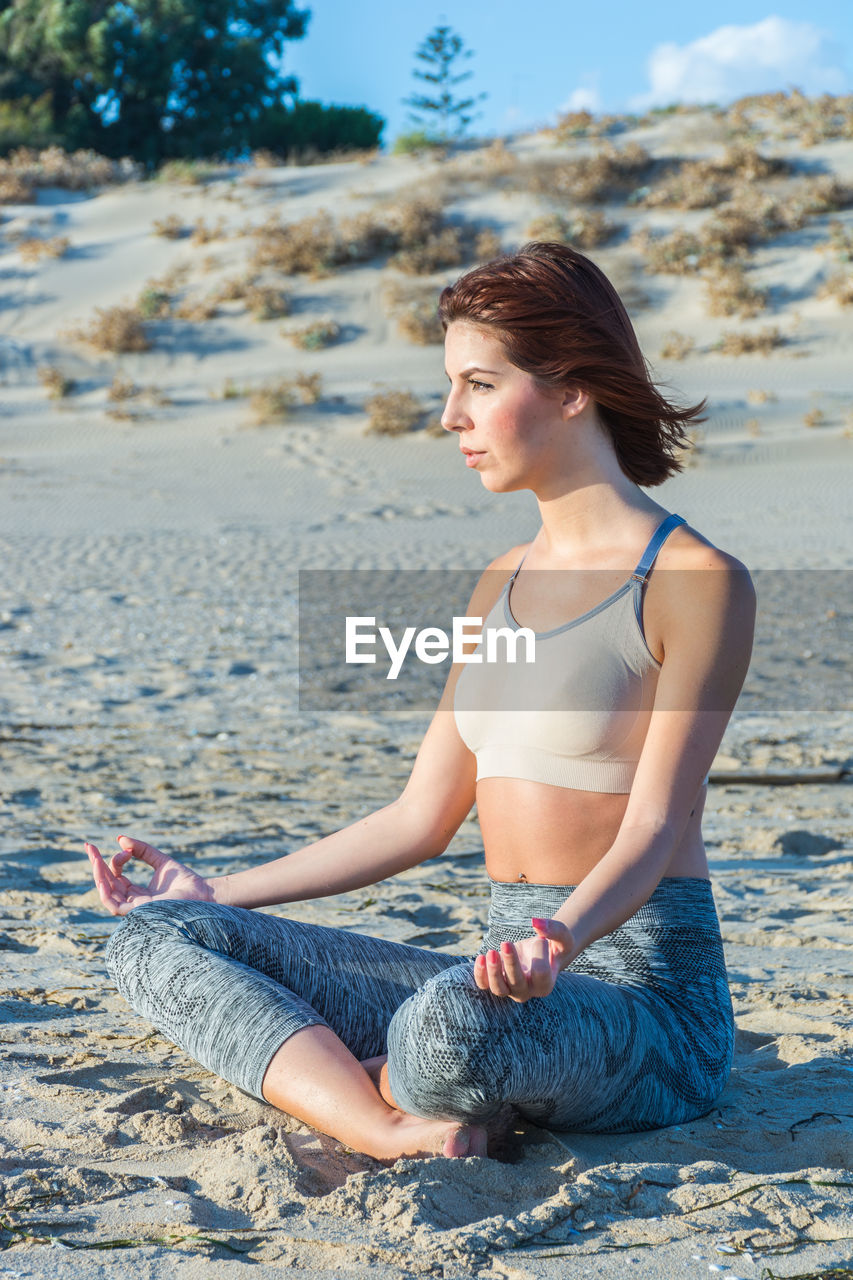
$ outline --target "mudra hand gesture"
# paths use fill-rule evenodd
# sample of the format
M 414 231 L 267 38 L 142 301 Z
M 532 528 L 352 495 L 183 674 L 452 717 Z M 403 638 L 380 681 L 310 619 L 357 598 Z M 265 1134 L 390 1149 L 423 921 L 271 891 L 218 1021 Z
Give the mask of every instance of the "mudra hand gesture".
M 547 996 L 553 989 L 558 975 L 571 960 L 575 947 L 573 936 L 568 927 L 558 920 L 533 918 L 531 922 L 536 933 L 534 938 L 522 940 L 514 944 L 507 941 L 502 943 L 499 951 L 494 949 L 477 957 L 474 970 L 475 982 L 480 989 L 521 1003 L 533 997 Z
M 183 864 L 140 840 L 123 835 L 118 837 L 119 851 L 107 862 L 95 845 L 87 842 L 85 848 L 91 862 L 94 879 L 104 906 L 114 915 L 124 916 L 141 904 L 153 901 L 171 899 L 213 901 L 213 892 L 208 882 Z M 123 873 L 124 865 L 135 856 L 153 868 L 154 872 L 147 886 L 132 883 Z

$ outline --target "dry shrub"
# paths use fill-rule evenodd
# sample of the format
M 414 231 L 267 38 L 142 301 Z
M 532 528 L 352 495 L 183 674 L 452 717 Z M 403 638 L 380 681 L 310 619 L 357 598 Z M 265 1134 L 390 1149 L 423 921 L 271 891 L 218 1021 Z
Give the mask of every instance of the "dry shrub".
M 698 269 L 711 264 L 711 256 L 696 234 L 679 230 L 655 238 L 645 230 L 632 237 L 631 244 L 642 254 L 645 270 L 654 274 L 694 275 Z
M 706 278 L 706 293 L 709 314 L 713 316 L 729 316 L 736 315 L 742 318 L 751 318 L 761 313 L 765 308 L 767 300 L 766 291 L 758 289 L 749 283 L 745 273 L 741 267 L 732 265 Z
M 751 143 L 740 141 L 730 145 L 721 158 L 681 162 L 676 162 L 678 167 L 660 183 L 642 189 L 634 194 L 632 201 L 648 207 L 674 207 L 682 209 L 708 208 L 718 205 L 731 196 L 736 188 L 748 183 L 764 182 L 767 178 L 788 172 L 789 167 L 786 161 L 761 155 Z
M 146 332 L 142 316 L 138 308 L 126 306 L 115 306 L 107 308 L 97 308 L 88 328 L 77 330 L 70 335 L 72 339 L 89 345 L 100 351 L 120 353 L 142 352 L 150 349 L 151 344 Z
M 757 418 L 749 418 L 744 424 L 745 429 L 751 437 L 759 437 L 762 433 L 761 424 Z
M 153 385 L 140 387 L 119 370 L 114 376 L 112 383 L 107 392 L 107 401 L 113 407 L 106 409 L 106 416 L 114 420 L 132 421 L 149 416 L 147 409 L 164 406 L 171 403 L 169 396 Z
M 443 226 L 442 210 L 438 199 L 413 196 L 392 206 L 387 210 L 386 217 L 387 226 L 394 234 L 397 246 L 404 248 L 417 247 L 442 230 Z
M 633 243 L 644 255 L 648 271 L 670 274 L 692 274 L 698 269 L 719 268 L 744 257 L 753 246 L 763 243 L 784 232 L 800 229 L 812 214 L 823 211 L 824 200 L 842 198 L 839 190 L 814 183 L 789 193 L 784 199 L 777 199 L 757 187 L 740 188 L 731 200 L 720 206 L 696 233 L 678 230 L 660 237 L 652 237 L 646 230 L 634 237 Z
M 616 225 L 608 222 L 600 210 L 582 211 L 570 217 L 557 213 L 551 213 L 534 220 L 527 228 L 527 236 L 534 240 L 553 241 L 574 246 L 586 250 L 606 244 L 620 230 Z
M 586 136 L 595 122 L 595 118 L 592 113 L 585 109 L 577 111 L 570 111 L 558 116 L 557 122 L 554 128 L 554 134 L 561 141 L 569 138 Z
M 286 294 L 281 290 L 273 286 L 252 284 L 248 286 L 243 294 L 246 307 L 256 320 L 265 321 L 283 317 L 289 314 L 290 308 L 290 301 Z
M 310 374 L 300 373 L 291 379 L 283 379 L 267 383 L 251 393 L 249 399 L 249 407 L 254 422 L 258 425 L 262 425 L 286 420 L 295 404 L 312 405 L 318 402 L 322 395 L 322 382 L 321 375 L 317 373 Z
M 20 175 L 13 173 L 4 173 L 0 168 L 0 204 L 24 204 L 33 202 L 35 198 L 35 188 L 33 184 L 24 180 Z
M 249 399 L 249 407 L 252 419 L 258 425 L 264 425 L 285 420 L 296 401 L 295 392 L 291 380 L 280 380 L 265 384 L 251 393 Z
M 438 233 L 427 237 L 422 243 L 401 250 L 392 258 L 392 265 L 406 274 L 413 275 L 431 274 L 446 268 L 460 265 L 465 257 L 461 233 L 458 228 L 448 226 Z
M 314 322 L 300 329 L 283 331 L 285 336 L 289 338 L 297 348 L 307 350 L 320 350 L 336 342 L 340 335 L 340 327 L 334 320 L 325 319 Z
M 493 179 L 508 176 L 516 172 L 518 165 L 518 159 L 507 147 L 503 139 L 495 139 L 489 146 L 478 152 L 474 158 L 477 168 Z M 463 163 L 470 165 L 471 159 L 465 156 Z
M 761 405 L 776 401 L 777 397 L 772 391 L 761 389 L 749 389 L 746 394 L 747 403 L 751 405 Z
M 723 333 L 716 347 L 723 355 L 736 356 L 747 354 L 758 354 L 767 355 L 774 349 L 784 344 L 785 339 L 777 328 L 767 327 L 755 333 L 737 332 L 728 331 Z
M 834 273 L 825 279 L 818 291 L 818 296 L 822 298 L 831 298 L 843 307 L 853 305 L 853 273 L 842 270 Z
M 247 274 L 242 276 L 229 277 L 221 281 L 213 293 L 218 302 L 243 301 L 257 284 L 257 276 Z
M 177 215 L 171 214 L 161 219 L 155 219 L 152 224 L 151 233 L 159 237 L 174 240 L 183 238 L 189 234 L 190 230 Z
M 839 220 L 832 220 L 829 225 L 829 238 L 824 244 L 819 246 L 821 250 L 833 253 L 843 262 L 853 262 L 853 226 L 847 226 Z
M 22 240 L 17 244 L 18 251 L 25 262 L 36 263 L 44 258 L 59 258 L 65 255 L 70 247 L 71 243 L 69 237 L 54 237 L 50 239 L 30 238 Z
M 166 182 L 173 182 L 185 185 L 204 185 L 215 175 L 217 171 L 215 166 L 204 161 L 188 159 L 173 159 L 167 161 L 161 166 L 156 175 L 158 180 Z
M 822 410 L 818 408 L 814 408 L 806 413 L 803 419 L 804 425 L 810 428 L 815 428 L 825 423 L 825 416 Z
M 787 93 L 781 92 L 752 95 L 742 98 L 730 106 L 727 113 L 730 124 L 739 132 L 761 123 L 766 127 L 772 125 L 786 137 L 795 139 L 808 147 L 828 139 L 840 137 L 853 138 L 853 95 L 837 96 L 826 94 L 811 99 L 795 89 Z
M 695 339 L 682 333 L 673 330 L 665 334 L 660 352 L 660 359 L 683 360 L 695 350 Z
M 503 252 L 503 246 L 499 235 L 494 230 L 487 228 L 476 233 L 474 244 L 474 256 L 478 262 L 488 262 L 500 256 Z
M 444 339 L 444 330 L 439 320 L 435 300 L 431 304 L 421 305 L 415 303 L 400 312 L 397 319 L 397 326 L 399 334 L 411 343 L 424 346 L 441 344 Z
M 250 156 L 250 163 L 252 167 L 259 168 L 266 168 L 277 167 L 281 165 L 281 159 L 268 149 L 264 148 L 260 148 L 252 152 Z
M 56 400 L 65 398 L 72 393 L 76 385 L 75 381 L 55 366 L 41 366 L 38 370 L 38 377 L 41 384 L 45 389 L 49 398 Z
M 145 286 L 139 296 L 137 303 L 137 309 L 144 320 L 164 319 L 171 315 L 173 298 L 169 292 L 157 287 L 153 283 Z
M 159 278 L 153 278 L 147 283 L 147 287 L 170 294 L 176 294 L 185 284 L 191 268 L 188 263 L 184 262 L 173 266 L 166 274 Z
M 365 408 L 368 415 L 368 421 L 365 430 L 365 434 L 394 435 L 401 435 L 415 430 L 424 416 L 424 409 L 415 395 L 409 391 L 392 390 L 376 393 L 366 401 Z
M 222 240 L 225 236 L 225 220 L 221 218 L 214 224 L 209 226 L 203 218 L 197 221 L 191 232 L 190 241 L 193 246 L 200 246 L 216 240 Z
M 114 161 L 89 150 L 81 150 L 70 154 L 59 147 L 53 146 L 40 151 L 30 148 L 18 148 L 0 162 L 0 203 L 30 203 L 37 188 L 58 187 L 70 190 L 83 190 L 138 179 L 142 174 L 142 167 L 128 159 Z
M 326 211 L 321 212 L 293 223 L 283 224 L 273 217 L 252 232 L 255 242 L 251 260 L 252 267 L 257 270 L 268 267 L 290 274 L 309 274 L 317 277 L 326 274 L 337 264 L 337 238 L 333 220 Z
M 322 376 L 318 371 L 310 374 L 300 372 L 293 376 L 292 383 L 295 396 L 302 404 L 311 405 L 318 403 L 322 397 Z
M 414 196 L 382 210 L 380 214 L 368 212 L 335 223 L 327 210 L 287 225 L 273 218 L 248 232 L 255 242 L 250 265 L 256 271 L 271 267 L 287 274 L 326 275 L 337 267 L 372 260 L 383 254 L 393 253 L 392 264 L 407 274 L 424 274 L 460 264 L 474 247 L 475 227 L 462 228 L 445 224 L 439 200 Z M 482 246 L 490 250 L 494 243 L 489 240 Z
M 341 264 L 368 261 L 394 249 L 398 242 L 398 236 L 384 223 L 368 211 L 343 220 L 338 226 L 338 243 L 336 251 L 336 262 Z
M 246 389 L 242 387 L 229 377 L 224 381 L 221 398 L 225 400 L 229 400 L 241 398 L 247 395 Z
M 112 403 L 121 402 L 137 397 L 140 393 L 140 388 L 126 375 L 119 371 L 114 375 L 113 380 L 107 394 L 108 401 Z
M 637 143 L 630 143 L 620 150 L 609 144 L 592 156 L 583 156 L 569 162 L 538 158 L 518 167 L 518 178 L 526 183 L 527 189 L 535 194 L 564 197 L 580 203 L 601 203 L 609 199 L 623 196 L 634 189 L 643 176 L 647 174 L 654 162 L 648 152 Z
M 816 214 L 839 211 L 850 207 L 853 202 L 853 188 L 832 175 L 821 175 L 816 178 L 804 179 L 798 188 L 797 194 L 809 213 Z
M 219 312 L 218 302 L 216 296 L 210 296 L 203 298 L 188 298 L 183 300 L 174 310 L 173 314 L 180 319 L 192 323 L 203 323 L 216 317 Z
M 428 345 L 442 343 L 444 335 L 439 321 L 437 307 L 438 291 L 434 286 L 391 279 L 384 286 L 382 295 L 386 312 L 396 319 L 399 333 L 410 342 L 419 345 Z

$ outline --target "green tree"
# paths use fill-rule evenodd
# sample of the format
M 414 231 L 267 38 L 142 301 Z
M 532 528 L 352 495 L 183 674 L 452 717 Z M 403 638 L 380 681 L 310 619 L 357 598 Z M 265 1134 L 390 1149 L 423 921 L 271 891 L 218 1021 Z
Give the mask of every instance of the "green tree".
M 488 95 L 482 93 L 468 98 L 456 96 L 456 87 L 469 80 L 474 73 L 469 70 L 459 72 L 458 67 L 473 56 L 472 51 L 465 48 L 463 39 L 448 26 L 439 24 L 422 42 L 415 55 L 421 66 L 416 66 L 412 75 L 429 87 L 422 93 L 415 93 L 403 102 L 411 108 L 410 115 L 413 121 L 429 131 L 436 127 L 437 136 L 444 142 L 452 136 L 461 136 L 477 114 L 471 110 Z
M 0 0 L 0 96 L 8 100 L 49 98 L 55 141 L 67 146 L 90 146 L 112 156 L 130 155 L 152 166 L 168 156 L 234 155 L 246 146 L 251 124 L 271 105 L 296 92 L 296 84 L 279 70 L 286 42 L 304 35 L 309 13 L 285 0 Z

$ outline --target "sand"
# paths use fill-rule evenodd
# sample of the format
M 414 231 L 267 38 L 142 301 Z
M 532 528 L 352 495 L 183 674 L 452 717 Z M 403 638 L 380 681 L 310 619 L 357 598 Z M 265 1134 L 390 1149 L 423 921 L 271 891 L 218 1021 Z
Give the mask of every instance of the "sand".
M 194 249 L 149 235 L 154 217 L 260 222 L 275 207 L 294 219 L 322 207 L 353 211 L 432 175 L 433 161 L 388 159 L 249 172 L 199 190 L 140 183 L 85 197 L 48 191 L 37 205 L 7 210 L 2 268 L 12 292 L 0 319 L 0 373 L 6 414 L 0 430 L 0 742 L 3 800 L 0 851 L 2 1244 L 1 1276 L 229 1277 L 251 1264 L 254 1277 L 304 1270 L 314 1276 L 548 1277 L 790 1276 L 850 1262 L 853 1104 L 850 1057 L 851 685 L 852 440 L 845 433 L 853 315 L 808 289 L 824 267 L 812 228 L 755 251 L 774 294 L 772 322 L 797 335 L 796 345 L 763 357 L 726 358 L 705 350 L 676 365 L 655 358 L 664 332 L 687 329 L 707 349 L 727 324 L 704 315 L 697 281 L 655 277 L 653 305 L 637 314 L 638 333 L 659 372 L 690 396 L 709 395 L 712 410 L 695 463 L 654 495 L 755 570 L 761 599 L 755 662 L 714 769 L 704 823 L 738 1026 L 736 1066 L 716 1109 L 698 1122 L 653 1133 L 612 1137 L 556 1134 L 519 1124 L 501 1160 L 404 1160 L 386 1169 L 254 1101 L 193 1063 L 128 1009 L 112 988 L 101 957 L 113 923 L 90 886 L 82 839 L 106 846 L 129 829 L 210 874 L 277 856 L 352 820 L 399 793 L 430 711 L 422 689 L 390 701 L 354 692 L 330 712 L 298 697 L 297 570 L 444 568 L 456 583 L 536 528 L 532 496 L 491 497 L 447 442 L 421 433 L 393 440 L 363 436 L 363 402 L 376 381 L 411 389 L 437 406 L 442 383 L 440 348 L 406 345 L 378 304 L 389 269 L 370 265 L 291 285 L 298 310 L 349 325 L 347 340 L 322 352 L 300 353 L 280 338 L 278 322 L 258 324 L 235 312 L 195 325 L 164 324 L 150 353 L 96 357 L 59 336 L 183 260 L 240 257 L 239 239 Z M 445 855 L 379 887 L 287 909 L 298 917 L 459 952 L 477 945 L 487 901 L 479 829 L 470 817 Z M 224 378 L 245 382 L 320 370 L 325 400 L 280 426 L 251 427 L 244 402 L 221 399 Z M 479 191 L 461 196 L 454 210 L 491 219 L 509 245 L 521 241 L 534 199 Z M 132 419 L 109 418 L 106 390 L 117 369 L 172 398 Z M 70 235 L 71 254 L 33 267 L 20 264 L 9 231 L 41 219 L 44 233 Z M 700 114 L 660 122 L 639 140 L 678 151 L 680 128 L 698 154 L 710 127 Z M 78 379 L 78 392 L 54 405 L 46 400 L 35 371 L 48 360 Z M 715 779 L 813 770 L 840 778 L 785 787 Z M 853 179 L 853 144 L 837 140 L 807 154 Z M 809 430 L 801 417 L 817 404 L 825 422 Z M 596 255 L 609 270 L 620 247 Z M 755 406 L 756 388 L 776 395 Z

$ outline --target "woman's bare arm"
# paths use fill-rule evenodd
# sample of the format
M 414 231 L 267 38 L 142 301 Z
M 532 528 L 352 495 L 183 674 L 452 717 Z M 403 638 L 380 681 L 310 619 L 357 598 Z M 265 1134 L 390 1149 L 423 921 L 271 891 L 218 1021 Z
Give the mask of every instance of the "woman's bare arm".
M 570 928 L 578 951 L 621 925 L 647 900 L 665 874 L 682 837 L 702 781 L 718 749 L 747 672 L 752 646 L 756 598 L 749 574 L 741 563 L 713 548 L 703 548 L 701 567 L 667 574 L 661 602 L 665 655 L 657 686 L 654 709 L 625 814 L 614 843 L 554 917 Z

